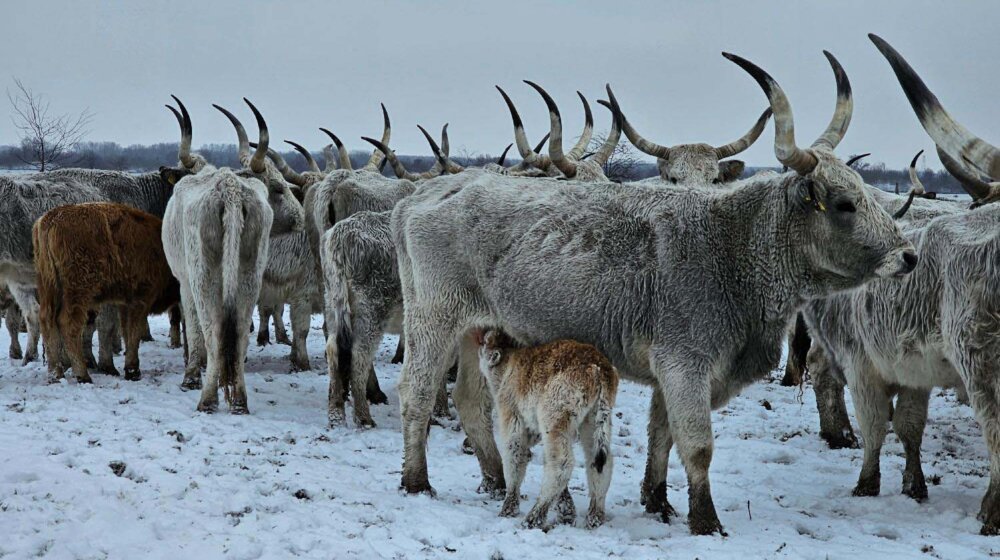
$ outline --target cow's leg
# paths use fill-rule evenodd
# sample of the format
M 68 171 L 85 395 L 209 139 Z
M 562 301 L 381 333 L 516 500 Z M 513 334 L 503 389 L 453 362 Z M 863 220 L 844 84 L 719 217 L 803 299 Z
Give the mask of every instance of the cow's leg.
M 295 330 L 295 321 L 294 317 L 291 318 L 293 331 L 292 340 L 289 339 L 283 320 L 283 316 L 285 307 L 285 303 L 280 303 L 274 307 L 272 314 L 274 325 L 276 343 L 290 346 L 294 344 Z M 311 304 L 307 301 L 306 303 L 307 307 L 306 316 L 309 317 L 311 313 Z M 294 311 L 293 309 L 290 313 Z M 308 320 L 307 327 L 308 329 Z
M 641 487 L 641 495 L 640 502 L 645 505 L 647 513 L 660 514 L 663 522 L 669 522 L 670 518 L 678 515 L 667 499 L 667 488 L 666 484 L 669 455 L 673 442 L 668 419 L 664 394 L 658 385 L 655 384 L 651 401 L 648 428 L 648 441 L 647 460 L 645 474 Z
M 60 326 L 57 317 L 51 317 L 47 314 L 46 316 L 40 317 L 41 321 L 39 326 L 45 341 L 43 349 L 47 364 L 48 374 L 47 383 L 55 383 L 64 378 L 65 366 L 63 362 L 62 357 L 65 351 L 64 346 L 63 334 L 60 330 Z
M 587 517 L 587 524 L 588 528 L 594 528 L 603 524 L 606 518 L 605 509 L 606 496 L 609 488 L 613 471 L 613 454 L 608 453 L 603 464 L 599 470 L 595 460 L 597 451 L 598 441 L 603 438 L 607 441 L 611 441 L 611 423 L 599 423 L 595 412 L 591 412 L 581 425 L 580 432 L 580 439 L 584 452 L 584 462 L 586 469 L 590 502 Z M 602 429 L 607 431 L 602 435 L 597 432 Z
M 95 322 L 98 334 L 98 357 L 96 370 L 109 375 L 116 376 L 121 375 L 114 365 L 113 358 L 114 352 L 113 343 L 120 335 L 117 328 L 119 321 L 118 317 L 119 313 L 117 309 L 112 306 L 103 306 L 100 312 L 97 316 Z
M 60 312 L 57 320 L 61 331 L 63 344 L 71 362 L 74 375 L 78 383 L 93 383 L 89 374 L 83 349 L 83 333 L 87 318 L 87 312 L 79 307 L 69 306 L 64 306 Z M 66 294 L 64 301 L 72 301 L 72 295 Z
M 39 306 L 34 286 L 10 283 L 9 287 L 10 291 L 21 311 L 23 319 L 27 329 L 27 338 L 24 350 L 22 366 L 38 359 L 38 346 L 40 330 L 39 315 Z
M 928 496 L 927 487 L 921 465 L 920 450 L 923 435 L 926 423 L 930 391 L 903 387 L 899 390 L 895 409 L 892 415 L 894 431 L 903 444 L 906 459 L 903 477 L 902 493 L 919 502 L 925 501 Z
M 711 394 L 708 368 L 696 368 L 686 360 L 663 355 L 654 357 L 654 372 L 659 380 L 664 394 L 672 437 L 676 445 L 687 475 L 689 499 L 688 529 L 695 535 L 704 535 L 715 533 L 726 534 L 718 518 L 712 498 L 708 473 L 713 451 L 713 438 L 711 422 Z
M 259 328 L 257 332 L 257 346 L 265 346 L 270 344 L 270 321 L 273 314 L 273 309 L 271 306 L 258 303 Z
M 366 393 L 366 397 L 370 404 L 379 405 L 388 403 L 388 396 L 381 390 L 373 363 L 368 374 Z
M 185 368 L 184 378 L 181 385 L 181 390 L 196 390 L 202 388 L 201 368 L 207 364 L 207 351 L 200 321 L 195 308 L 193 297 L 189 288 L 185 282 L 181 282 L 182 302 L 182 309 L 188 345 L 188 358 Z
M 329 382 L 328 397 L 328 422 L 330 427 L 346 425 L 345 403 L 347 396 L 349 380 L 349 375 L 344 375 L 341 369 L 348 366 L 340 363 L 341 359 L 337 337 L 339 333 L 333 333 L 327 336 L 325 350 L 328 367 Z
M 428 478 L 426 451 L 428 427 L 433 407 L 435 395 L 441 379 L 454 357 L 454 342 L 457 336 L 457 328 L 455 324 L 443 325 L 439 313 L 418 314 L 411 305 L 407 310 L 406 324 L 409 334 L 406 340 L 406 357 L 401 372 L 398 385 L 404 446 L 404 459 L 401 486 L 408 493 L 434 492 Z
M 530 435 L 516 415 L 510 414 L 500 418 L 501 439 L 503 443 L 502 462 L 505 478 L 507 482 L 505 498 L 499 514 L 500 517 L 515 517 L 519 514 L 520 492 L 526 469 L 531 457 L 531 440 Z
M 125 353 L 124 378 L 129 381 L 138 381 L 141 377 L 140 366 L 138 354 L 139 346 L 145 330 L 148 325 L 147 315 L 144 308 L 137 306 L 128 306 L 122 305 L 120 309 L 120 313 L 125 341 Z
M 880 491 L 880 453 L 886 434 L 891 408 L 891 392 L 872 365 L 863 358 L 850 359 L 850 364 L 845 366 L 854 370 L 846 373 L 863 441 L 864 460 L 857 484 L 852 493 L 856 496 L 877 496 Z
M 549 419 L 539 419 L 544 453 L 544 466 L 543 479 L 538 498 L 535 504 L 526 516 L 525 525 L 531 528 L 547 528 L 547 515 L 551 506 L 567 487 L 572 472 L 574 461 L 572 450 L 572 443 L 575 435 L 569 414 L 564 413 L 556 417 Z
M 311 304 L 308 298 L 303 295 L 296 298 L 290 305 L 290 316 L 293 334 L 292 347 L 290 357 L 293 371 L 307 371 L 311 369 L 306 345 L 311 319 Z M 275 318 L 275 332 L 276 340 L 281 344 L 281 334 L 284 329 L 283 322 L 279 313 L 283 306 L 277 306 Z M 280 329 L 277 325 L 282 325 Z M 359 394 L 364 395 L 363 391 Z
M 999 326 L 995 313 L 996 307 L 980 305 L 976 312 L 961 317 L 957 325 L 945 325 L 945 337 L 953 339 L 949 358 L 959 372 L 964 384 L 977 420 L 982 430 L 990 458 L 990 481 L 977 518 L 983 523 L 980 534 L 994 536 L 1000 535 L 1000 403 L 1000 386 L 997 382 L 1000 362 L 1000 348 L 995 337 Z
M 803 315 L 798 313 L 792 328 L 788 333 L 787 342 L 788 354 L 784 376 L 781 381 L 781 386 L 797 386 L 801 384 L 805 373 L 807 361 L 807 354 L 811 345 L 811 341 Z
M 118 355 L 122 354 L 123 350 L 123 338 L 121 326 L 121 316 L 116 312 L 110 314 L 112 338 L 111 336 L 111 345 L 113 354 Z
M 808 367 L 814 390 L 820 421 L 820 435 L 827 443 L 831 449 L 850 448 L 858 448 L 859 444 L 851 426 L 844 397 L 845 386 L 839 373 L 833 370 L 833 365 L 821 347 L 814 345 L 808 355 Z
M 85 323 L 82 336 L 82 347 L 86 363 L 88 368 L 97 368 L 97 361 L 93 354 L 93 339 L 97 329 L 96 320 L 97 314 L 93 312 L 89 312 L 86 323 Z
M 370 428 L 376 425 L 371 417 L 367 394 L 367 389 L 371 379 L 375 377 L 373 362 L 382 334 L 381 329 L 375 327 L 369 320 L 369 308 L 360 305 L 352 319 L 352 330 L 354 338 L 351 350 L 351 360 L 349 374 L 350 389 L 352 397 L 354 425 L 359 428 Z
M 174 349 L 182 347 L 181 325 L 182 321 L 182 313 L 180 308 L 180 304 L 176 304 L 168 310 L 170 326 L 169 335 L 169 347 Z
M 10 338 L 9 357 L 12 359 L 23 359 L 23 354 L 19 339 L 19 333 L 23 321 L 20 309 L 16 304 L 12 304 L 6 309 L 5 318 L 6 325 Z
M 483 480 L 480 490 L 498 499 L 503 497 L 504 483 L 502 461 L 493 434 L 493 396 L 479 368 L 478 347 L 472 334 L 465 334 L 460 341 L 458 356 L 458 374 L 452 397 L 455 403 L 463 428 L 470 439 L 481 468 Z M 428 388 L 435 397 L 445 380 L 439 377 L 435 380 L 435 385 Z
M 404 356 L 405 350 L 405 334 L 401 332 L 395 353 L 390 363 L 395 364 L 399 364 L 403 363 Z
M 141 333 L 140 342 L 150 342 L 155 341 L 151 333 L 148 321 L 148 317 L 143 317 L 143 323 L 140 329 Z M 126 344 L 126 350 L 127 348 L 127 342 Z M 124 321 L 124 317 L 122 320 Z
M 436 394 L 433 416 L 440 418 L 450 418 L 450 413 L 448 405 L 447 379 L 443 378 Z
M 222 363 L 224 358 L 221 347 L 218 334 L 221 334 L 221 324 L 213 329 L 216 332 L 202 333 L 210 336 L 203 336 L 205 350 L 207 358 L 205 377 L 202 386 L 201 394 L 197 410 L 201 412 L 215 413 L 218 409 L 218 392 L 220 383 Z M 219 322 L 221 323 L 221 317 L 218 317 Z

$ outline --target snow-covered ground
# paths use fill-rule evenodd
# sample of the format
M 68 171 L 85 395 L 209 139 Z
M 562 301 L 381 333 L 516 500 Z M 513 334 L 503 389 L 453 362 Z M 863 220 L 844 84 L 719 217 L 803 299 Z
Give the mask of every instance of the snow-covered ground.
M 385 339 L 376 368 L 391 404 L 372 408 L 378 429 L 326 428 L 327 383 L 319 318 L 315 317 L 308 346 L 315 371 L 289 375 L 286 346 L 249 347 L 250 416 L 196 413 L 197 393 L 181 392 L 182 352 L 166 348 L 167 320 L 152 320 L 155 342 L 142 345 L 143 380 L 135 383 L 96 374 L 94 385 L 45 385 L 43 364 L 22 367 L 6 360 L 0 368 L 0 558 L 467 558 L 858 558 L 983 558 L 1000 556 L 1000 539 L 980 537 L 975 516 L 988 481 L 986 449 L 969 409 L 957 404 L 952 393 L 935 392 L 923 449 L 924 469 L 931 483 L 929 502 L 920 505 L 901 495 L 902 447 L 892 434 L 888 438 L 882 462 L 882 497 L 856 498 L 850 495 L 861 462 L 861 450 L 829 450 L 819 438 L 813 395 L 767 382 L 756 383 L 714 416 L 716 449 L 711 471 L 715 502 L 730 537 L 692 537 L 686 529 L 686 480 L 676 455 L 670 459 L 669 498 L 683 517 L 668 526 L 647 514 L 637 500 L 645 462 L 648 389 L 625 381 L 621 386 L 614 430 L 615 473 L 608 501 L 609 523 L 596 530 L 560 525 L 548 533 L 520 528 L 519 520 L 497 518 L 500 503 L 475 492 L 479 481 L 476 459 L 462 453 L 463 434 L 452 425 L 432 428 L 429 446 L 430 476 L 438 497 L 405 496 L 398 490 L 402 452 L 396 382 L 400 367 L 388 364 L 396 339 Z M 541 476 L 540 453 L 536 453 L 525 483 L 525 512 L 536 496 Z M 580 461 L 570 484 L 581 516 L 586 508 L 586 485 Z M 8 341 L 5 329 L 0 344 L 5 356 Z

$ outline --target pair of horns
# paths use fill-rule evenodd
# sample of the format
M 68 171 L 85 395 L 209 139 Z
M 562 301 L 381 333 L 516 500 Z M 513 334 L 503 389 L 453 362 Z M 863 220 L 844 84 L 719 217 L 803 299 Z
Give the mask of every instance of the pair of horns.
M 808 174 L 816 167 L 818 160 L 811 150 L 817 149 L 834 150 L 846 134 L 853 112 L 853 101 L 851 85 L 839 61 L 828 51 L 823 51 L 834 72 L 837 86 L 837 99 L 834 114 L 827 128 L 808 149 L 799 148 L 795 143 L 794 122 L 791 105 L 782 89 L 772 77 L 756 65 L 741 57 L 728 53 L 722 53 L 724 57 L 740 66 L 754 78 L 767 95 L 775 122 L 775 140 L 774 144 L 776 157 L 782 164 L 802 175 Z
M 915 197 L 919 196 L 923 196 L 926 192 L 923 185 L 918 176 L 916 169 L 916 164 L 919 157 L 923 154 L 924 150 L 920 150 L 912 159 L 909 168 L 909 178 L 911 183 L 911 187 L 907 199 L 903 205 L 893 214 L 893 218 L 897 220 L 901 219 L 907 212 L 911 206 Z
M 337 157 L 341 169 L 349 170 L 353 170 L 353 168 L 348 151 L 342 141 L 332 132 L 328 128 L 320 127 L 320 131 L 324 133 L 330 138 L 337 149 Z M 361 169 L 372 171 L 376 169 L 380 171 L 385 167 L 385 156 L 381 150 L 375 149 L 367 162 Z M 388 145 L 391 135 L 391 122 L 385 105 L 382 102 L 381 106 L 383 117 L 383 133 L 381 139 L 381 144 Z M 333 166 L 332 163 L 333 157 L 332 148 L 329 152 L 324 150 L 325 156 L 327 159 L 327 171 L 331 171 Z
M 977 137 L 955 120 L 943 107 L 938 99 L 898 51 L 877 35 L 869 34 L 871 40 L 889 63 L 895 74 L 922 126 L 936 144 L 942 163 L 950 173 L 956 177 L 968 193 L 978 202 L 1000 198 L 1000 185 L 992 185 L 982 180 L 969 166 L 995 180 L 1000 180 L 1000 149 Z
M 420 173 L 412 173 L 406 170 L 393 151 L 389 149 L 386 143 L 367 137 L 362 137 L 363 140 L 373 145 L 386 158 L 396 174 L 398 178 L 412 181 L 416 181 L 433 178 L 443 173 L 448 173 L 450 168 L 448 159 L 442 152 L 438 145 L 431 136 L 422 126 L 418 125 L 418 127 L 430 145 L 437 161 L 435 167 L 428 171 Z
M 586 108 L 587 118 L 584 134 L 574 147 L 567 153 L 563 153 L 562 142 L 562 125 L 560 112 L 552 97 L 539 85 L 526 79 L 525 83 L 532 87 L 541 95 L 547 106 L 550 118 L 549 149 L 549 160 L 568 178 L 575 177 L 579 163 L 584 159 L 584 151 L 592 135 L 593 126 L 592 115 L 585 98 L 577 91 Z M 612 128 L 603 144 L 593 156 L 593 160 L 597 165 L 602 166 L 607 162 L 619 140 L 621 132 L 620 120 L 616 115 L 613 119 Z
M 259 111 L 248 99 L 244 98 L 245 103 L 249 106 L 255 117 L 259 131 L 259 139 L 254 153 L 250 155 L 250 143 L 245 129 L 239 120 L 231 112 L 216 104 L 212 105 L 230 120 L 237 132 L 239 144 L 238 151 L 241 163 L 249 168 L 253 173 L 263 173 L 265 169 L 265 159 L 267 155 L 269 140 L 267 125 Z
M 499 85 L 494 86 L 502 96 L 510 112 L 513 123 L 515 135 L 515 143 L 524 163 L 528 164 L 543 170 L 553 164 L 551 157 L 540 154 L 542 148 L 551 135 L 551 130 L 532 150 L 524 131 L 523 123 L 515 106 L 509 96 Z M 592 137 L 593 131 L 593 115 L 589 104 L 584 96 L 578 91 L 577 93 L 584 107 L 585 115 L 585 123 L 583 131 L 578 141 L 567 155 L 575 160 L 581 159 Z
M 668 159 L 671 151 L 669 147 L 657 144 L 641 136 L 622 113 L 616 98 L 608 84 L 607 89 L 612 110 L 620 116 L 622 129 L 629 140 L 637 149 L 649 155 L 662 159 Z M 768 107 L 761 115 L 754 125 L 745 135 L 733 142 L 714 148 L 717 159 L 731 157 L 744 151 L 752 145 L 759 137 L 763 131 L 773 111 Z

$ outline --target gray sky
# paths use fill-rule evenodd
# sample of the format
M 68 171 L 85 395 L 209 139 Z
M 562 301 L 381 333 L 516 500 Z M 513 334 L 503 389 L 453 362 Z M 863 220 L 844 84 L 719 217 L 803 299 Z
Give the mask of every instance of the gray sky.
M 519 107 L 532 142 L 549 129 L 543 102 L 521 79 L 535 79 L 557 99 L 569 132 L 582 127 L 582 112 L 573 92 L 578 89 L 594 101 L 609 81 L 631 121 L 646 137 L 666 145 L 691 142 L 726 143 L 743 134 L 766 106 L 766 98 L 751 77 L 719 55 L 725 49 L 752 60 L 773 75 L 791 98 L 800 145 L 811 143 L 832 115 L 835 93 L 833 75 L 820 50 L 831 50 L 845 67 L 855 91 L 855 118 L 838 154 L 873 151 L 873 159 L 900 168 L 921 148 L 934 152 L 887 64 L 865 35 L 876 31 L 904 54 L 956 119 L 994 144 L 1000 141 L 1000 117 L 995 100 L 1000 87 L 1000 41 L 995 40 L 1000 2 L 853 1 L 691 2 L 550 2 L 441 0 L 433 3 L 359 2 L 92 2 L 55 1 L 9 2 L 0 25 L 0 51 L 6 54 L 0 84 L 10 88 L 14 76 L 48 97 L 57 113 L 89 108 L 96 114 L 89 138 L 127 144 L 177 140 L 179 134 L 173 117 L 163 106 L 174 92 L 192 111 L 195 144 L 236 141 L 231 125 L 210 104 L 219 102 L 251 125 L 252 117 L 240 98 L 246 95 L 261 109 L 276 140 L 294 139 L 317 151 L 325 142 L 317 126 L 330 127 L 352 149 L 367 148 L 358 137 L 380 134 L 379 100 L 386 103 L 394 123 L 393 147 L 403 153 L 423 154 L 428 150 L 415 124 L 435 129 L 448 120 L 454 150 L 497 153 L 513 139 L 509 116 L 493 84 L 504 86 Z M 774 165 L 772 126 L 742 158 L 752 165 Z M 607 110 L 594 104 L 596 127 L 606 129 L 611 121 Z M 17 141 L 12 126 L 2 120 L 0 144 Z M 935 154 L 926 163 L 939 168 Z

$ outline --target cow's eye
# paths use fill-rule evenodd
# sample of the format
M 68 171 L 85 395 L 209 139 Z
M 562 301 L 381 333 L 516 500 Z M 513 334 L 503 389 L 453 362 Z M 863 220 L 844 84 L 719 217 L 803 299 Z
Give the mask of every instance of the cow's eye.
M 835 209 L 839 212 L 852 213 L 856 211 L 856 208 L 853 202 L 849 201 L 841 201 L 836 204 Z

